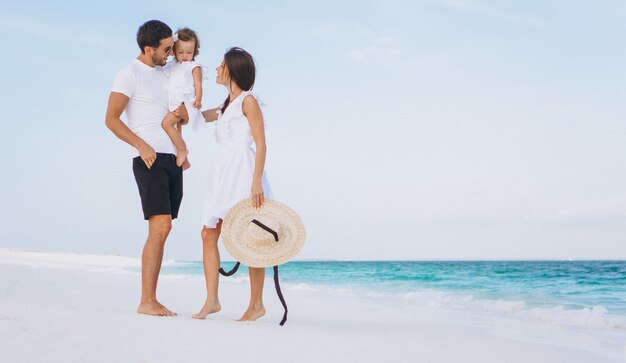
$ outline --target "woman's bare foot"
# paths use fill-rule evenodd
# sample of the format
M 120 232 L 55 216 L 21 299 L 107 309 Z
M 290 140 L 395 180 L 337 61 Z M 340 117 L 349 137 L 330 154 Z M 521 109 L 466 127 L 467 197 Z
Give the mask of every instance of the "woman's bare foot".
M 265 315 L 266 312 L 264 307 L 263 306 L 257 307 L 254 308 L 249 306 L 247 310 L 239 320 L 240 321 L 254 321 Z
M 221 310 L 221 306 L 219 302 L 214 303 L 206 302 L 204 306 L 202 308 L 199 313 L 192 315 L 192 318 L 197 319 L 205 319 L 207 315 L 218 312 Z
M 178 150 L 177 153 L 176 162 L 177 166 L 181 167 L 187 158 L 189 153 L 188 149 L 184 149 L 182 150 Z
M 156 302 L 151 302 L 141 303 L 136 311 L 140 314 L 143 314 L 155 316 L 176 316 L 176 313 L 171 311 L 161 304 L 155 301 Z

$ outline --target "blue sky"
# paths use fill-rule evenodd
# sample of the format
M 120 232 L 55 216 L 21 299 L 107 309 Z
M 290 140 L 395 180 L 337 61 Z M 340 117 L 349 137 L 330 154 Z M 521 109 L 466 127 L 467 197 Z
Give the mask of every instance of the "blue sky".
M 526 1 L 522 2 L 433 0 L 425 1 L 345 1 L 187 2 L 176 8 L 169 2 L 135 2 L 25 1 L 2 5 L 0 28 L 7 36 L 7 48 L 0 74 L 5 135 L 0 156 L 2 169 L 0 246 L 58 251 L 139 255 L 146 233 L 130 162 L 131 150 L 104 127 L 106 103 L 114 74 L 139 54 L 134 37 L 139 24 L 156 17 L 175 29 L 187 25 L 199 33 L 202 45 L 198 60 L 213 70 L 229 46 L 241 46 L 254 54 L 259 69 L 255 91 L 265 104 L 268 146 L 267 170 L 276 198 L 299 211 L 308 229 L 308 241 L 299 259 L 421 259 L 626 258 L 626 103 L 626 5 L 619 1 Z M 199 220 L 209 162 L 215 151 L 212 126 L 198 133 L 186 132 L 192 167 L 185 175 L 185 198 L 166 249 L 166 258 L 201 259 Z M 203 104 L 209 107 L 220 103 L 226 94 L 223 88 L 205 80 Z

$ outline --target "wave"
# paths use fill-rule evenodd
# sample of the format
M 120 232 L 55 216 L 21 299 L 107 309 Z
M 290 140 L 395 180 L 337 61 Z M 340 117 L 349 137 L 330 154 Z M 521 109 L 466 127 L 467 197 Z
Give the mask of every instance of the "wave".
M 435 290 L 421 290 L 401 293 L 393 292 L 382 292 L 378 290 L 355 289 L 326 285 L 313 285 L 305 283 L 294 283 L 290 284 L 284 284 L 286 289 L 300 291 L 323 293 L 329 293 L 333 295 L 360 297 L 375 299 L 391 300 L 403 305 L 408 309 L 419 307 L 442 309 L 452 311 L 469 313 L 473 315 L 516 319 L 521 321 L 548 324 L 559 326 L 595 329 L 607 329 L 626 330 L 626 316 L 610 314 L 606 307 L 599 305 L 590 307 L 574 308 L 554 303 L 543 303 L 531 302 L 523 300 L 517 300 L 478 298 L 472 293 L 464 293 Z
M 567 308 L 563 305 L 545 303 L 540 306 L 532 306 L 538 304 L 520 300 L 492 299 L 476 299 L 472 293 L 465 294 L 431 290 L 426 290 L 407 293 L 401 296 L 405 299 L 413 302 L 420 301 L 428 306 L 474 312 L 479 311 L 513 317 L 521 320 L 548 323 L 563 326 L 570 326 L 586 328 L 604 328 L 626 330 L 626 316 L 610 314 L 606 307 L 598 305 L 592 307 L 574 308 Z
M 550 308 L 534 308 L 521 311 L 515 314 L 516 317 L 528 321 L 536 321 L 560 325 L 573 326 L 585 328 L 608 328 L 613 329 L 626 330 L 626 317 L 608 314 L 608 310 L 603 305 L 599 305 L 591 308 L 587 308 L 568 310 L 561 306 L 557 306 Z

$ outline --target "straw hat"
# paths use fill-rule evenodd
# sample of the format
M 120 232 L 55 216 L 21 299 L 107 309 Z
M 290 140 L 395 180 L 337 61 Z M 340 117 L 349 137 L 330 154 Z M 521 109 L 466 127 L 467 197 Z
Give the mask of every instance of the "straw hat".
M 298 254 L 304 244 L 306 233 L 302 220 L 294 211 L 287 206 L 274 200 L 265 199 L 263 207 L 258 210 L 253 209 L 251 198 L 246 198 L 235 205 L 229 210 L 224 219 L 221 233 L 224 245 L 229 254 L 241 263 L 250 267 L 262 267 L 275 266 L 288 261 Z

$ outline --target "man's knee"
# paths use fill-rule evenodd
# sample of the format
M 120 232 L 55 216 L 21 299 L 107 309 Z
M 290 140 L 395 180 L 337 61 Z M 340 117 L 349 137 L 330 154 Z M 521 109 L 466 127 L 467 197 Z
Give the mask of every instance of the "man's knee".
M 171 216 L 167 215 L 151 216 L 149 222 L 149 231 L 150 237 L 164 242 L 170 232 L 172 227 L 172 223 Z

